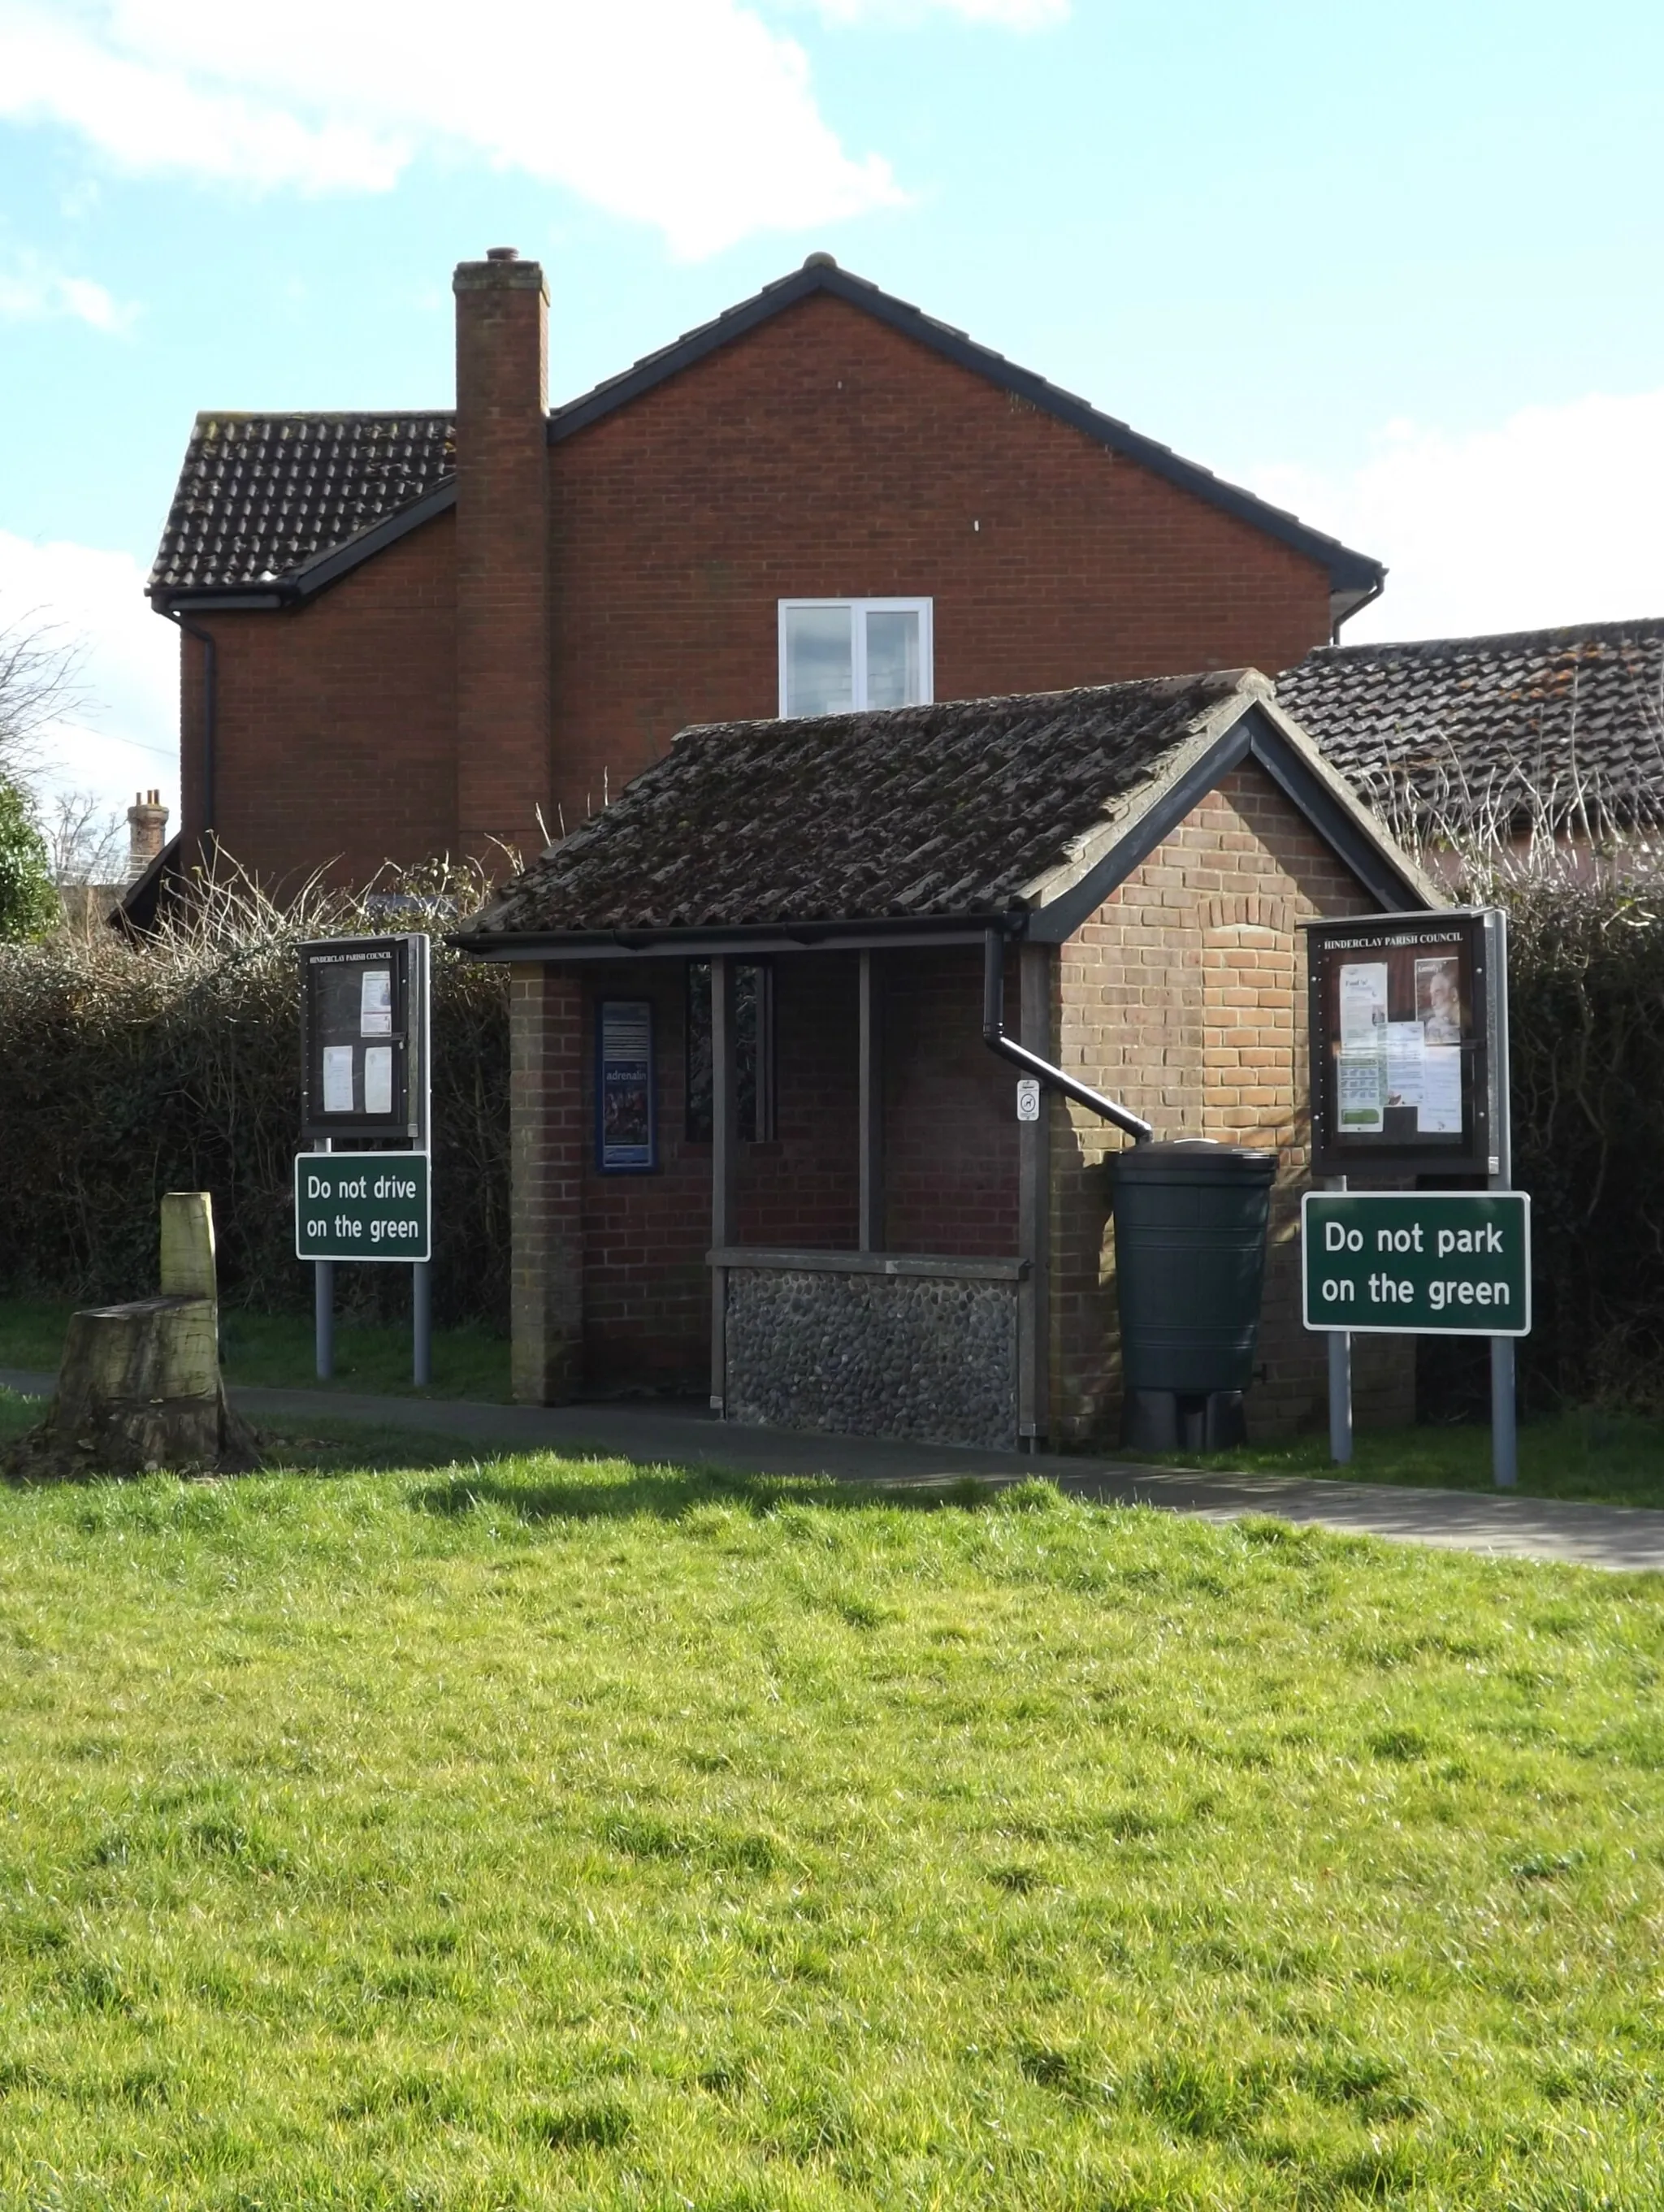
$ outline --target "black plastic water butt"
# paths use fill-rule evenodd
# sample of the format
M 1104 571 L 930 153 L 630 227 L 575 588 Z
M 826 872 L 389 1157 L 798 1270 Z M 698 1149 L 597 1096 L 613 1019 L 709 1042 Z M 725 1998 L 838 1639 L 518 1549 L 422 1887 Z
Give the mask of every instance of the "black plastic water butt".
M 1124 1384 L 1122 1443 L 1139 1449 L 1224 1449 L 1245 1439 L 1243 1395 L 1252 1380 L 1264 1279 L 1270 1192 L 1277 1165 L 1276 1153 L 1194 1139 L 1136 1146 L 1117 1156 L 1113 1164 L 1113 1211 Z

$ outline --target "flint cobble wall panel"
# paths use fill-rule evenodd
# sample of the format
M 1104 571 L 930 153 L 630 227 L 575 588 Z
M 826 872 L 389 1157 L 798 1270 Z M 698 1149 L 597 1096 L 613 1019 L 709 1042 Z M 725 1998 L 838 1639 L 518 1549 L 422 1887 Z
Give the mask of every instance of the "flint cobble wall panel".
M 1259 1351 L 1268 1372 L 1247 1401 L 1255 1434 L 1280 1434 L 1321 1419 L 1326 1384 L 1324 1341 L 1302 1329 L 1299 1307 L 1297 1216 L 1309 1164 L 1303 919 L 1372 910 L 1374 902 L 1261 769 L 1250 763 L 1232 772 L 1061 949 L 1057 974 L 1058 1042 L 1062 1064 L 1151 1121 L 1159 1138 L 1204 1137 L 1275 1150 L 1278 1161 Z M 1111 1441 L 1120 1400 L 1108 1159 L 1123 1140 L 1084 1110 L 1052 1104 L 1052 1406 L 1060 1441 Z M 1413 1419 L 1413 1363 L 1407 1340 L 1361 1338 L 1355 1344 L 1355 1396 L 1362 1425 Z

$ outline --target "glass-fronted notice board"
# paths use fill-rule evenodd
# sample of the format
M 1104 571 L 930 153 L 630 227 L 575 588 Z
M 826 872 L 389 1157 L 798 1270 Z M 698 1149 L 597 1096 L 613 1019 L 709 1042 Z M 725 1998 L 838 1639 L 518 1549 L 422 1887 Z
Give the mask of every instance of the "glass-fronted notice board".
M 429 939 L 423 933 L 377 937 L 317 940 L 299 945 L 302 1042 L 302 1137 L 304 1142 L 426 1141 Z
M 1499 1172 L 1497 1080 L 1505 1066 L 1506 961 L 1502 916 L 1496 909 L 1454 908 L 1307 925 L 1311 1053 L 1312 1172 L 1320 1178 L 1368 1170 L 1488 1175 Z

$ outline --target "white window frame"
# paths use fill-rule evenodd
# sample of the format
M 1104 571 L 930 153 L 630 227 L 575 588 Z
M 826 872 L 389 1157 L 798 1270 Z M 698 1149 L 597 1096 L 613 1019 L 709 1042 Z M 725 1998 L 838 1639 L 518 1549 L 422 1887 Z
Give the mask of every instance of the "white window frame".
M 778 717 L 788 719 L 787 615 L 793 611 L 832 608 L 849 609 L 851 617 L 853 712 L 866 712 L 867 672 L 866 614 L 871 611 L 911 611 L 919 615 L 919 705 L 934 702 L 933 599 L 908 597 L 856 599 L 810 598 L 780 599 L 777 604 Z

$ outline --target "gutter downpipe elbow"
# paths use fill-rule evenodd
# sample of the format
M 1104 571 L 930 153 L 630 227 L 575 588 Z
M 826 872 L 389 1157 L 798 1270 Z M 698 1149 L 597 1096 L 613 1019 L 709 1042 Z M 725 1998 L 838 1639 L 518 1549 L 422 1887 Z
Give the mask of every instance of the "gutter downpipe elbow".
M 1152 1125 L 1116 1102 L 1112 1101 L 1007 1036 L 1003 1028 L 1004 978 L 1004 933 L 1000 927 L 990 926 L 984 935 L 984 1041 L 991 1051 L 1033 1077 L 1076 1102 L 1133 1138 L 1135 1144 L 1149 1143 L 1154 1133 Z
M 211 633 L 188 621 L 177 608 L 153 602 L 158 613 L 177 627 L 181 633 L 199 643 L 204 650 L 203 752 L 202 756 L 204 813 L 202 840 L 204 854 L 216 842 L 217 655 L 216 641 Z

